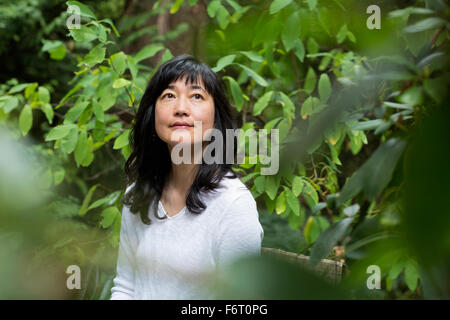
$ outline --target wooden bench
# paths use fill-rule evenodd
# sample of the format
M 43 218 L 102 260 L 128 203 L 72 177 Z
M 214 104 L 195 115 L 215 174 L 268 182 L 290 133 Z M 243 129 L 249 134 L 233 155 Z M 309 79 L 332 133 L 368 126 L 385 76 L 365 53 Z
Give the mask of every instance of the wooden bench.
M 313 268 L 310 264 L 309 257 L 304 255 L 291 252 L 284 251 L 280 249 L 262 247 L 262 255 L 272 256 L 278 258 L 285 259 L 290 262 L 297 264 L 307 269 L 312 270 L 322 277 L 328 280 L 333 283 L 338 283 L 348 271 L 346 266 L 344 263 L 327 259 L 324 259 L 318 264 Z

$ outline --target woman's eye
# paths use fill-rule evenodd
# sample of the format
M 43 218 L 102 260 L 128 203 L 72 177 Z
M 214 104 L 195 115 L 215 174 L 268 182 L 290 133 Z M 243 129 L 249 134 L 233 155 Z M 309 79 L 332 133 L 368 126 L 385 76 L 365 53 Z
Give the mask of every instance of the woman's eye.
M 203 99 L 203 96 L 199 94 L 195 94 L 192 96 L 196 98 L 194 99 Z
M 167 93 L 163 95 L 163 98 L 167 97 L 168 98 L 173 98 L 174 97 L 172 93 Z

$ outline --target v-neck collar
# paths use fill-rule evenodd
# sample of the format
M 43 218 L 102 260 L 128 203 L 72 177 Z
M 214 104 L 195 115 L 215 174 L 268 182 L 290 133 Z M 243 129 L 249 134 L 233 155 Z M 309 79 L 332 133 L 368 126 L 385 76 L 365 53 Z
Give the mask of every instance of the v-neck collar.
M 182 208 L 179 212 L 172 216 L 169 216 L 163 206 L 162 202 L 159 199 L 159 206 L 162 211 L 167 218 L 171 220 L 183 215 L 186 211 L 187 210 L 186 206 Z

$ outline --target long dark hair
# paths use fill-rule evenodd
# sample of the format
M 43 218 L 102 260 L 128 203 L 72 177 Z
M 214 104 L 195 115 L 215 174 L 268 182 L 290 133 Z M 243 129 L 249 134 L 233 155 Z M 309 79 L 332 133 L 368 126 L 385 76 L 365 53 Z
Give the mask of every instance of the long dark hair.
M 209 94 L 213 97 L 215 111 L 214 128 L 221 131 L 223 139 L 223 159 L 222 164 L 216 163 L 211 164 L 201 163 L 186 199 L 186 207 L 192 214 L 200 214 L 206 207 L 200 196 L 203 193 L 211 192 L 218 188 L 223 177 L 237 178 L 231 168 L 231 164 L 226 164 L 225 158 L 226 154 L 227 139 L 234 139 L 233 160 L 236 152 L 236 140 L 233 134 L 230 138 L 226 133 L 226 129 L 234 129 L 231 117 L 231 106 L 225 94 L 222 83 L 209 66 L 199 61 L 194 57 L 186 54 L 175 57 L 161 65 L 151 79 L 140 102 L 139 108 L 136 115 L 135 122 L 130 131 L 130 144 L 132 152 L 125 164 L 125 172 L 128 185 L 134 185 L 123 197 L 122 202 L 130 207 L 130 211 L 135 214 L 139 212 L 143 223 L 151 225 L 151 220 L 148 216 L 149 206 L 153 201 L 153 210 L 157 210 L 157 204 L 161 197 L 163 189 L 172 166 L 171 158 L 167 144 L 158 137 L 155 128 L 155 108 L 157 99 L 170 83 L 184 78 L 191 83 L 196 83 L 200 76 Z

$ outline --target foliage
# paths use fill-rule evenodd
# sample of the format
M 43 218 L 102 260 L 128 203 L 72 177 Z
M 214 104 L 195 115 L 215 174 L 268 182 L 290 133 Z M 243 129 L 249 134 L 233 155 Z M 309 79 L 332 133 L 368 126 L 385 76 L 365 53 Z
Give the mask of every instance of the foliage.
M 205 7 L 209 21 L 206 37 L 208 62 L 221 77 L 226 85 L 242 129 L 279 129 L 282 164 L 278 173 L 272 176 L 261 175 L 262 163 L 252 164 L 249 157 L 235 169 L 250 187 L 253 195 L 269 214 L 277 214 L 302 235 L 297 252 L 310 255 L 313 265 L 324 258 L 343 259 L 355 269 L 355 278 L 367 276 L 363 268 L 368 261 L 381 267 L 385 297 L 421 297 L 423 283 L 418 256 L 402 240 L 402 221 L 406 220 L 403 188 L 406 178 L 405 164 L 413 133 L 427 116 L 436 111 L 444 100 L 449 78 L 448 67 L 449 9 L 442 1 L 416 1 L 416 5 L 400 8 L 393 4 L 389 12 L 383 11 L 382 30 L 368 30 L 365 26 L 365 3 L 354 1 L 255 1 L 212 0 Z M 112 20 L 96 18 L 96 11 L 74 1 L 67 2 L 80 5 L 83 23 L 80 29 L 69 29 L 68 39 L 43 41 L 42 51 L 55 61 L 63 59 L 67 44 L 73 42 L 78 49 L 71 52 L 77 68 L 68 91 L 57 101 L 54 96 L 58 83 L 24 83 L 12 78 L 0 86 L 0 118 L 17 129 L 17 138 L 31 134 L 35 137 L 35 146 L 49 162 L 39 173 L 43 187 L 56 194 L 65 189 L 82 198 L 70 204 L 72 214 L 67 219 L 77 218 L 86 225 L 108 231 L 107 242 L 98 249 L 108 252 L 119 244 L 122 186 L 101 179 L 102 175 L 121 167 L 129 155 L 129 129 L 147 81 L 158 66 L 173 56 L 165 43 L 179 36 L 187 28 L 183 24 L 169 34 L 157 37 L 153 25 L 121 40 L 121 33 L 142 26 L 148 17 L 168 11 L 172 14 L 199 3 L 192 1 L 156 2 L 152 11 L 123 19 L 118 31 Z M 152 42 L 134 54 L 127 54 L 119 48 L 147 32 L 154 35 Z M 111 268 L 89 296 L 103 299 L 111 278 Z M 360 10 L 356 19 L 349 20 L 341 13 Z M 144 61 L 159 54 L 159 63 L 150 67 Z M 59 199 L 50 204 L 59 208 L 70 205 Z M 332 250 L 345 247 L 345 255 L 336 255 Z M 360 280 L 358 286 L 365 287 L 365 281 Z

